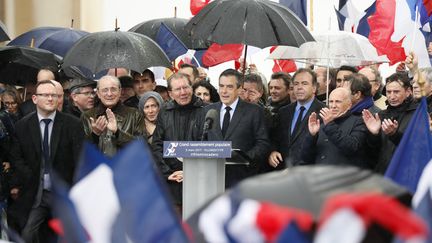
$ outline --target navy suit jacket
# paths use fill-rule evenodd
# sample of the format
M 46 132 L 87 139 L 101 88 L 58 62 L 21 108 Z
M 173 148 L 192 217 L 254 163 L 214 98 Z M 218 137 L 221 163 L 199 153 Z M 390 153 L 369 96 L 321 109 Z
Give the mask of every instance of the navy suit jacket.
M 326 105 L 315 98 L 314 99 L 310 107 L 304 116 L 304 118 L 301 122 L 299 128 L 291 134 L 292 121 L 294 118 L 295 109 L 297 105 L 297 102 L 288 105 L 280 109 L 277 117 L 278 121 L 278 127 L 271 133 L 277 135 L 273 138 L 273 149 L 281 153 L 285 163 L 280 163 L 275 169 L 283 169 L 287 167 L 287 162 L 291 165 L 298 165 L 303 164 L 301 157 L 301 152 L 302 146 L 304 139 L 309 132 L 308 129 L 308 119 L 311 113 L 314 112 L 318 114 L 321 109 Z
M 204 107 L 199 127 L 202 129 L 205 115 L 209 110 L 214 109 L 216 110 L 218 115 L 214 121 L 211 128 L 208 132 L 207 139 L 209 141 L 232 141 L 232 149 L 239 149 L 247 155 L 250 163 L 248 166 L 236 165 L 226 166 L 226 187 L 230 187 L 239 181 L 247 177 L 257 173 L 261 163 L 265 163 L 269 153 L 270 147 L 270 143 L 264 117 L 264 110 L 257 105 L 249 103 L 239 100 L 239 101 L 232 117 L 227 131 L 224 137 L 222 134 L 220 120 L 220 111 L 222 106 L 221 102 L 214 103 Z

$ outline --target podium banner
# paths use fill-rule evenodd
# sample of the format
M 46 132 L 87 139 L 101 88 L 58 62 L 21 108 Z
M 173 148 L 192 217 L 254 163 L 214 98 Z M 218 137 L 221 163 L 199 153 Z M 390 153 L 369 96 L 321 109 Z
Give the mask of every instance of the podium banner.
M 164 141 L 163 156 L 165 158 L 226 158 L 231 158 L 231 141 Z

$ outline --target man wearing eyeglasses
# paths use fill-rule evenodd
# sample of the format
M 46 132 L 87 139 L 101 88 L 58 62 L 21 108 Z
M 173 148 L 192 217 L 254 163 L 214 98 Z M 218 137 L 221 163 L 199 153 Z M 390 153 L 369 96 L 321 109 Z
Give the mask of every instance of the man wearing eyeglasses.
M 196 120 L 201 109 L 204 105 L 204 102 L 193 94 L 192 88 L 192 84 L 187 75 L 180 73 L 175 73 L 167 80 L 168 90 L 171 100 L 164 105 L 159 113 L 153 138 L 152 146 L 154 155 L 159 168 L 162 174 L 166 179 L 177 210 L 181 212 L 182 196 L 182 184 L 183 178 L 182 163 L 177 159 L 165 159 L 162 157 L 163 153 L 163 141 L 180 141 L 197 140 L 193 133 Z
M 10 193 L 11 201 L 8 210 L 8 219 L 11 227 L 21 232 L 25 242 L 51 242 L 50 238 L 51 234 L 45 235 L 41 232 L 45 232 L 49 229 L 42 230 L 44 222 L 51 217 L 51 185 L 52 171 L 67 183 L 72 184 L 73 176 L 84 136 L 83 126 L 80 120 L 68 114 L 57 111 L 59 96 L 55 84 L 51 81 L 47 80 L 36 83 L 36 92 L 31 98 L 36 107 L 36 111 L 26 116 L 16 123 L 16 129 L 13 137 L 10 158 L 11 165 L 14 169 L 10 183 Z
M 86 111 L 94 107 L 96 92 L 93 90 L 96 86 L 96 82 L 92 80 L 76 78 L 77 79 L 73 79 L 69 86 L 69 93 L 70 91 L 69 102 L 70 104 L 66 112 L 80 118 L 81 114 Z
M 145 135 L 145 128 L 144 119 L 142 115 L 137 109 L 123 105 L 120 100 L 121 92 L 121 85 L 119 79 L 113 76 L 103 76 L 97 83 L 96 93 L 101 102 L 98 105 L 82 114 L 81 119 L 83 121 L 86 138 L 98 146 L 98 147 L 106 156 L 112 156 L 122 147 L 135 138 Z

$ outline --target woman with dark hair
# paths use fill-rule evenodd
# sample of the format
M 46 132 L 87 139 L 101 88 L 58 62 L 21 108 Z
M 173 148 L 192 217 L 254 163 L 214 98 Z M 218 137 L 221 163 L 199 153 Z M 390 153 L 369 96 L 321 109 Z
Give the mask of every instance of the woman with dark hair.
M 208 81 L 202 80 L 193 84 L 193 92 L 196 96 L 201 98 L 204 102 L 209 103 L 214 103 L 219 101 L 220 100 L 219 95 L 217 91 Z

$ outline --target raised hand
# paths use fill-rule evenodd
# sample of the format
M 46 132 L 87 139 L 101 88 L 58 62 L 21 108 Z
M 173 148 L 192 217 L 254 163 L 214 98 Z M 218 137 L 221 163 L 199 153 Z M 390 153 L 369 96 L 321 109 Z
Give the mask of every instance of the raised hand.
M 92 132 L 99 136 L 104 132 L 107 127 L 107 122 L 108 124 L 107 118 L 106 120 L 105 116 L 100 116 L 95 120 L 94 118 L 90 117 L 91 126 L 92 130 Z
M 107 119 L 107 127 L 111 132 L 116 133 L 118 128 L 117 126 L 117 122 L 114 114 L 111 109 L 108 108 L 106 111 Z
M 418 58 L 414 52 L 410 52 L 408 56 L 406 57 L 405 62 L 406 65 L 412 74 L 413 74 L 417 71 L 418 67 Z
M 313 111 L 309 117 L 308 121 L 308 125 L 309 131 L 312 136 L 314 136 L 319 132 L 320 126 L 320 122 L 318 118 L 317 120 L 317 114 L 314 112 Z
M 336 118 L 337 118 L 330 110 L 330 109 L 325 107 L 320 110 L 320 116 L 323 120 L 324 125 L 326 125 L 332 121 Z
M 377 135 L 379 132 L 381 128 L 381 120 L 377 112 L 375 115 L 375 116 L 369 111 L 367 110 L 363 110 L 362 113 L 362 117 L 365 124 L 369 131 L 370 132 L 375 135 Z

